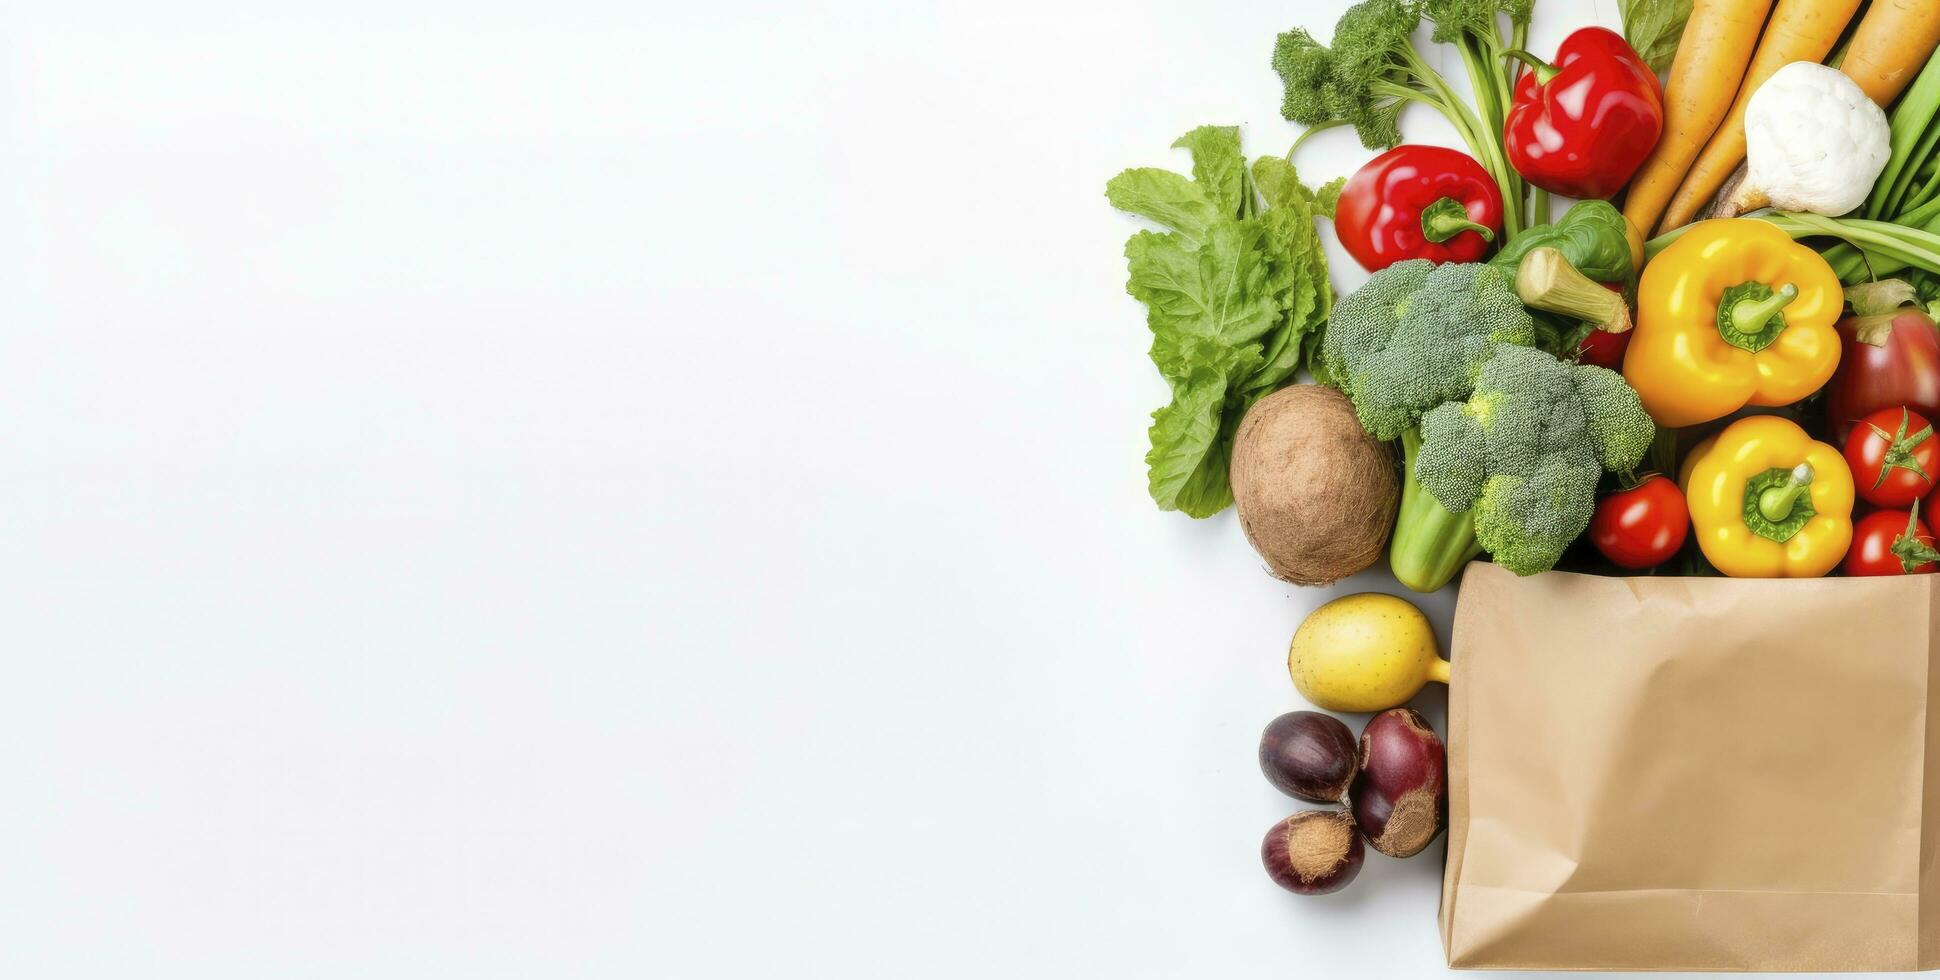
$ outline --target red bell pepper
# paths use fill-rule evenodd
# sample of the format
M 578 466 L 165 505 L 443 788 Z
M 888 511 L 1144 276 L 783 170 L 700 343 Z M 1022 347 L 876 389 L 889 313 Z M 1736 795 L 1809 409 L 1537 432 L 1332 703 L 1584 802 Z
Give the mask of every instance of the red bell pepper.
M 1624 187 L 1654 148 L 1662 132 L 1664 120 L 1663 93 L 1657 78 L 1622 37 L 1602 27 L 1575 30 L 1559 47 L 1554 65 L 1521 50 L 1505 52 L 1531 66 L 1518 80 L 1505 124 L 1504 143 L 1510 165 L 1533 185 L 1556 194 L 1581 199 L 1606 199 Z
M 1403 260 L 1421 258 L 1437 263 L 1478 261 L 1486 254 L 1501 226 L 1503 203 L 1497 183 L 1476 160 L 1456 150 L 1429 145 L 1400 145 L 1372 159 L 1346 183 L 1338 202 L 1334 224 L 1344 248 L 1370 273 Z

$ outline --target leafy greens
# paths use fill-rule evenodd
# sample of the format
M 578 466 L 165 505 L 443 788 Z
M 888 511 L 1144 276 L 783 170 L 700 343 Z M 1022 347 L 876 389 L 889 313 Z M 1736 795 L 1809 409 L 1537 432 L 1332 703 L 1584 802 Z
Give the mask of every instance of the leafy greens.
M 1693 0 L 1619 0 L 1618 4 L 1623 24 L 1624 37 L 1653 71 L 1664 72 L 1672 62 L 1693 7 Z
M 1162 510 L 1181 510 L 1195 518 L 1211 517 L 1233 502 L 1227 474 L 1234 434 L 1247 407 L 1291 380 L 1310 352 L 1333 301 L 1315 218 L 1331 215 L 1340 190 L 1339 180 L 1316 193 L 1303 185 L 1286 159 L 1266 156 L 1247 168 L 1236 127 L 1201 126 L 1173 143 L 1192 154 L 1192 178 L 1159 168 L 1130 168 L 1107 182 L 1107 199 L 1118 209 L 1145 217 L 1168 230 L 1140 230 L 1126 242 L 1127 292 L 1146 305 L 1152 359 L 1171 389 L 1171 402 L 1154 413 L 1147 462 L 1150 493 Z

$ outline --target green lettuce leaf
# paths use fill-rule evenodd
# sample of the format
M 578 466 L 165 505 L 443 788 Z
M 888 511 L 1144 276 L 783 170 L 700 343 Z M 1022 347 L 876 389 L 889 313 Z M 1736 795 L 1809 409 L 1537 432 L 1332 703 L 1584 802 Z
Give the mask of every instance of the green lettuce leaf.
M 1187 376 L 1174 383 L 1173 402 L 1155 412 L 1149 434 L 1152 448 L 1147 453 L 1149 492 L 1156 503 L 1164 510 L 1179 510 L 1194 518 L 1211 517 L 1233 502 L 1228 479 L 1233 437 L 1244 409 L 1251 401 L 1233 394 L 1234 380 L 1257 364 L 1257 356 L 1249 358 L 1228 348 L 1225 354 L 1195 360 Z
M 1330 220 L 1335 217 L 1339 199 L 1346 183 L 1346 177 L 1338 177 L 1319 188 L 1316 194 L 1316 210 Z
M 1240 148 L 1239 129 L 1235 127 L 1201 126 L 1179 138 L 1172 147 L 1188 149 L 1191 154 L 1193 181 L 1220 214 L 1226 216 L 1241 215 L 1243 186 L 1245 182 L 1245 160 Z
M 1332 299 L 1322 245 L 1314 223 L 1320 207 L 1317 195 L 1302 184 L 1291 164 L 1281 157 L 1264 157 L 1253 163 L 1253 180 L 1272 208 L 1259 218 L 1267 229 L 1266 250 L 1280 273 L 1271 279 L 1276 289 L 1276 302 L 1283 311 L 1280 327 L 1266 341 L 1265 365 L 1245 386 L 1246 390 L 1264 393 L 1277 389 L 1292 378 L 1307 355 L 1304 339 L 1321 328 L 1330 311 Z
M 1281 311 L 1274 292 L 1275 277 L 1284 273 L 1266 253 L 1266 229 L 1258 219 L 1217 223 L 1199 248 L 1188 248 L 1178 234 L 1139 232 L 1128 240 L 1125 251 L 1129 272 L 1127 292 L 1147 305 L 1147 323 L 1155 335 L 1180 334 L 1232 346 L 1256 342 L 1279 322 Z M 1168 378 L 1178 373 L 1166 370 Z
M 1161 508 L 1208 518 L 1233 502 L 1227 475 L 1234 435 L 1247 407 L 1290 381 L 1308 357 L 1333 300 L 1315 219 L 1331 211 L 1340 183 L 1328 186 L 1324 201 L 1302 183 L 1285 159 L 1269 156 L 1247 167 L 1236 127 L 1202 126 L 1173 144 L 1192 153 L 1192 178 L 1152 167 L 1126 170 L 1107 183 L 1107 197 L 1114 206 L 1158 223 L 1165 231 L 1137 231 L 1126 242 L 1127 292 L 1146 306 L 1151 358 L 1172 391 L 1172 401 L 1153 414 L 1147 460 L 1149 492 Z
M 1135 168 L 1122 172 L 1107 183 L 1107 198 L 1115 208 L 1145 217 L 1177 233 L 1194 247 L 1207 236 L 1208 229 L 1223 218 L 1203 190 L 1183 176 L 1172 172 L 1153 168 Z

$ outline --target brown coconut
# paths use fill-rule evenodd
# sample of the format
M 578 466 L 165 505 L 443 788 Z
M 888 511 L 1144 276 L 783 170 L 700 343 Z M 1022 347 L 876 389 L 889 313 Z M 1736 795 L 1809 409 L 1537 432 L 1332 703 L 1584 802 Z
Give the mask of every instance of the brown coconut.
M 1301 585 L 1325 585 L 1369 567 L 1380 558 L 1394 521 L 1399 499 L 1398 465 L 1386 446 L 1362 429 L 1349 399 L 1333 388 L 1298 383 L 1259 400 L 1247 413 L 1238 428 L 1229 477 L 1243 531 L 1275 577 Z

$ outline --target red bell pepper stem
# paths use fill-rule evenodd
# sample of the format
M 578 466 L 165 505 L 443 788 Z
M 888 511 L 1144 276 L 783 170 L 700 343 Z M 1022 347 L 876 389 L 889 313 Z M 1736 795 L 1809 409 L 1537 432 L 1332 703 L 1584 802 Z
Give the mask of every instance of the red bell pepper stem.
M 1494 230 L 1487 226 L 1467 219 L 1467 208 L 1462 202 L 1452 197 L 1443 196 L 1421 212 L 1421 222 L 1424 236 L 1430 243 L 1442 243 L 1464 231 L 1472 231 L 1478 234 L 1486 241 L 1493 241 L 1495 236 Z
M 1517 60 L 1528 66 L 1534 76 L 1538 86 L 1546 85 L 1555 77 L 1559 69 L 1526 51 L 1518 49 L 1503 52 L 1503 57 Z

